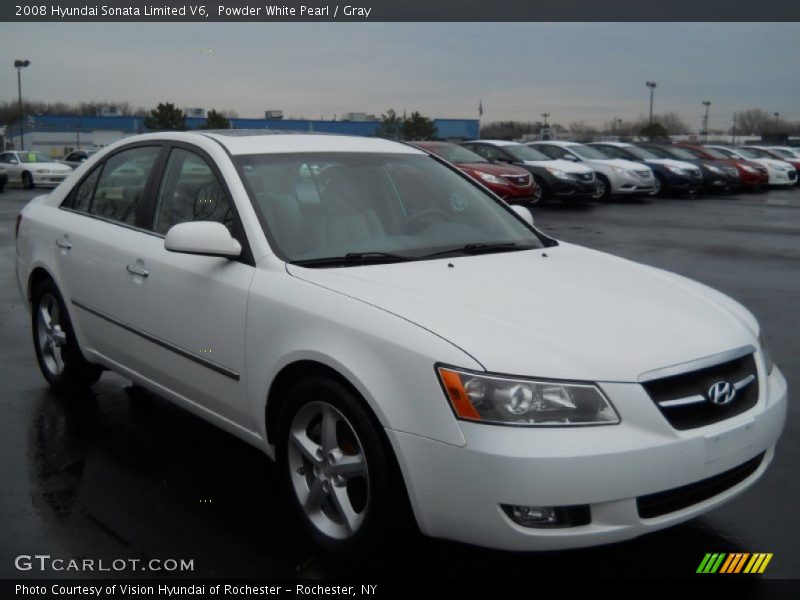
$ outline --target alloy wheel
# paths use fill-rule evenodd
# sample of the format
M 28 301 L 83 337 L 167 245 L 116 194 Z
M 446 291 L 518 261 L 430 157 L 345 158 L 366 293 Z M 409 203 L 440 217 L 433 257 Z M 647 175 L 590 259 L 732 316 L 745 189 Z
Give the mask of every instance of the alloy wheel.
M 67 345 L 67 336 L 62 327 L 60 304 L 52 294 L 45 294 L 39 302 L 37 316 L 37 341 L 44 365 L 52 376 L 59 376 L 63 371 L 65 366 L 62 351 Z
M 370 499 L 370 481 L 368 468 L 362 445 L 353 427 L 344 415 L 331 404 L 321 401 L 312 401 L 300 408 L 292 420 L 289 430 L 287 456 L 293 490 L 302 510 L 311 523 L 323 534 L 334 539 L 343 540 L 352 537 L 364 523 Z

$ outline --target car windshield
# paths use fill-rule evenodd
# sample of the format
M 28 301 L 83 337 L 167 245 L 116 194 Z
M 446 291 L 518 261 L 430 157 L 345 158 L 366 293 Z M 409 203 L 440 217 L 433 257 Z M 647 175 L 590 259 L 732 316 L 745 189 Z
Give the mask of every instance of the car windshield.
M 597 149 L 586 145 L 570 145 L 568 149 L 583 158 L 593 160 L 607 160 L 610 158 Z
M 638 159 L 643 160 L 648 160 L 657 159 L 658 157 L 652 153 L 642 148 L 635 146 L 624 146 L 624 150 L 628 152 L 632 155 Z
M 696 159 L 696 156 L 689 151 L 683 148 L 675 147 L 664 148 L 669 154 L 672 158 L 692 161 Z
M 507 145 L 502 148 L 512 155 L 512 156 L 521 161 L 547 161 L 554 160 L 541 152 L 528 146 L 520 145 Z
M 718 155 L 722 158 L 739 158 L 736 153 L 728 149 L 724 148 L 706 148 L 709 154 L 715 155 L 714 154 Z
M 671 149 L 666 148 L 658 146 L 646 146 L 645 149 L 657 157 L 663 159 L 675 158 L 674 154 L 671 153 Z
M 486 163 L 488 161 L 479 155 L 464 147 L 453 144 L 442 144 L 424 148 L 452 163 Z
M 752 148 L 739 148 L 740 152 L 749 158 L 765 158 L 770 159 L 774 157 L 770 153 L 760 149 Z
M 713 148 L 705 147 L 702 152 L 715 159 L 725 160 L 731 158 L 731 155 L 725 154 Z M 699 156 L 701 152 L 693 149 L 689 150 Z
M 771 148 L 770 151 L 782 157 L 787 158 L 794 159 L 792 158 L 797 158 L 797 155 L 787 150 L 780 148 Z
M 52 162 L 52 159 L 44 153 L 36 151 L 28 151 L 24 152 L 18 152 L 17 155 L 21 162 L 25 163 L 48 162 Z
M 278 255 L 290 262 L 323 265 L 326 259 L 342 259 L 340 264 L 332 262 L 330 266 L 352 266 L 343 259 L 410 260 L 474 250 L 502 251 L 539 248 L 555 243 L 530 229 L 503 204 L 470 180 L 427 155 L 337 152 L 306 154 L 260 154 L 235 157 L 237 167 L 268 236 Z

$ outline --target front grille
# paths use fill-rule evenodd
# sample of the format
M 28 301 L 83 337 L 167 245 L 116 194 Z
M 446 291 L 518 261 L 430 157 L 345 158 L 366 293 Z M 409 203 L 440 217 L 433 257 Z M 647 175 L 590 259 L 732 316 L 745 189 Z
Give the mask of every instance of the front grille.
M 764 452 L 752 459 L 734 468 L 709 478 L 690 484 L 669 490 L 638 497 L 636 501 L 638 513 L 641 518 L 653 518 L 677 511 L 699 503 L 720 494 L 745 480 L 757 470 L 764 457 Z
M 652 171 L 650 170 L 638 170 L 634 172 L 640 177 L 646 179 L 651 179 L 652 177 Z
M 754 407 L 758 399 L 759 389 L 754 355 L 752 353 L 742 357 L 709 367 L 645 382 L 643 386 L 664 416 L 675 429 L 684 430 L 700 427 L 730 418 Z M 718 382 L 728 382 L 734 387 L 739 387 L 734 394 L 733 400 L 726 404 L 715 404 L 709 400 L 709 389 Z
M 594 181 L 595 177 L 594 172 L 585 173 L 583 172 L 573 173 L 577 179 L 581 181 L 588 182 Z
M 789 171 L 787 174 L 788 178 L 791 180 L 795 180 L 797 177 L 797 172 L 795 171 Z
M 531 175 L 502 175 L 502 177 L 512 184 L 519 187 L 527 187 L 531 182 Z

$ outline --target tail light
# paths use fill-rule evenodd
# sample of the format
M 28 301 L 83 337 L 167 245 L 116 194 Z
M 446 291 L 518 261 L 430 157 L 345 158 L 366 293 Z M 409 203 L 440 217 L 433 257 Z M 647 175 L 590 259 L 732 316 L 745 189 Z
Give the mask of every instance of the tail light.
M 15 230 L 15 240 L 18 239 L 20 226 L 21 226 L 22 219 L 22 215 L 23 214 L 19 213 L 16 219 Z

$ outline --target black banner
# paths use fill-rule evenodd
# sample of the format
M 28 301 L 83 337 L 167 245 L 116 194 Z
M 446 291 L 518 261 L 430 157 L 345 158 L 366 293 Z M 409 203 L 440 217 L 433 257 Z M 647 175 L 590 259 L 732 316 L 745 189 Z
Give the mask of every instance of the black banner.
M 95 3 L 90 0 L 52 0 L 45 2 L 0 3 L 0 22 L 214 22 L 332 22 L 339 21 L 362 22 L 654 22 L 775 22 L 800 21 L 800 3 L 796 0 L 762 0 L 758 2 L 731 2 L 727 0 L 672 0 L 667 3 L 636 0 L 496 0 L 354 0 L 354 4 L 328 2 L 316 0 L 284 0 L 275 4 L 253 0 L 215 0 L 208 4 L 201 0 L 154 0 L 147 2 L 132 0 L 105 0 Z

